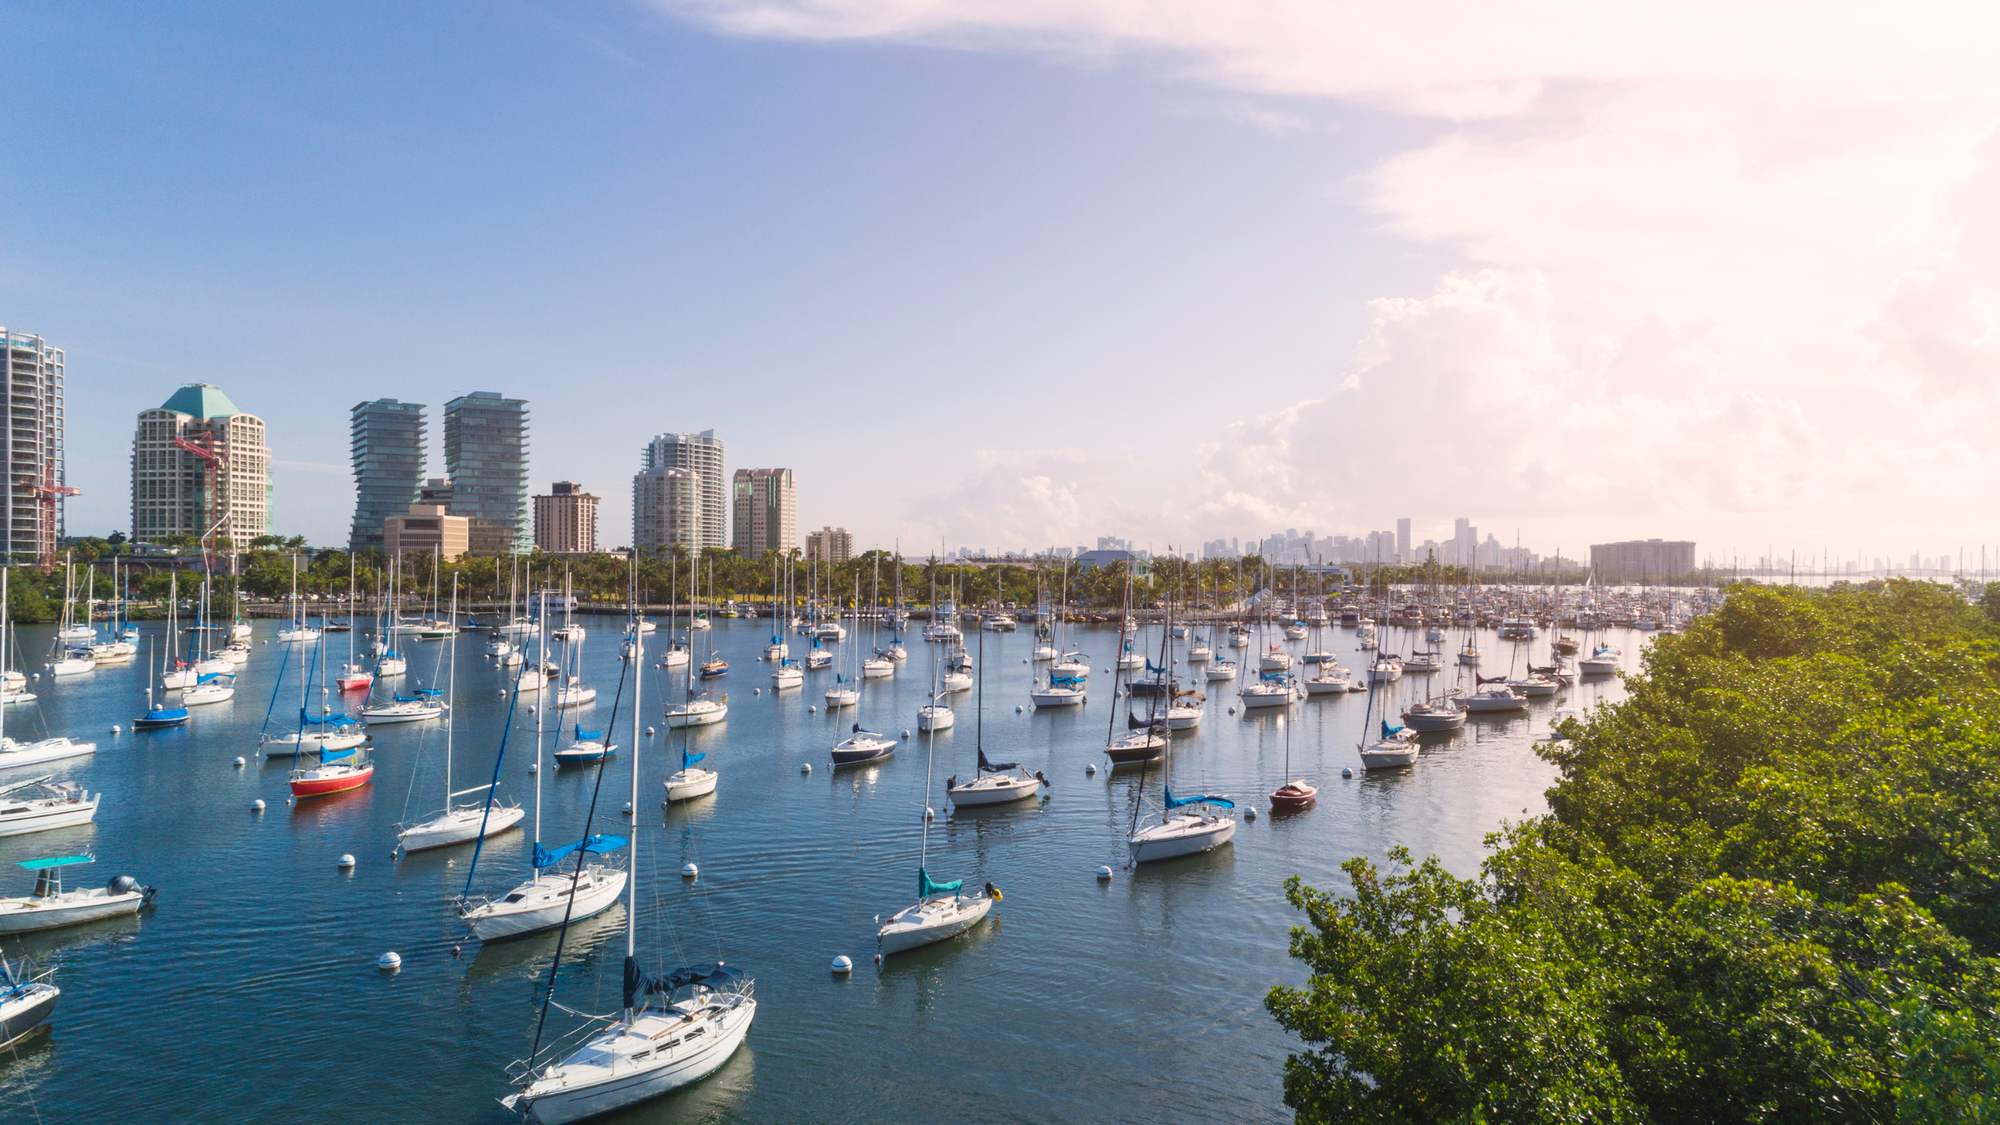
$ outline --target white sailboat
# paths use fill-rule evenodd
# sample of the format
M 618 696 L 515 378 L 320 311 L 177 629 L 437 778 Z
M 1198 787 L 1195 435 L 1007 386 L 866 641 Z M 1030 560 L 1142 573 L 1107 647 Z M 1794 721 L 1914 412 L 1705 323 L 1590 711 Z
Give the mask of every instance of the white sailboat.
M 497 800 L 498 768 L 489 784 L 453 792 L 452 776 L 455 717 L 448 714 L 445 730 L 445 802 L 442 811 L 400 832 L 398 836 L 400 850 L 405 853 L 468 842 L 498 833 L 518 825 L 526 813 L 517 805 L 504 805 Z M 446 689 L 455 698 L 455 689 L 458 581 L 455 574 L 451 605 L 452 636 L 448 644 L 447 662 L 451 665 Z M 454 800 L 474 793 L 485 793 L 485 798 L 479 804 L 453 805 Z
M 1132 732 L 1162 739 L 1163 799 L 1160 822 L 1139 827 L 1141 806 L 1135 802 L 1131 829 L 1127 835 L 1128 866 L 1203 853 L 1231 841 L 1236 830 L 1233 801 L 1224 796 L 1205 794 L 1177 799 L 1171 790 L 1172 762 L 1171 735 L 1162 716 L 1154 712 L 1143 729 Z M 1162 663 L 1170 663 L 1167 638 L 1162 635 Z M 1141 775 L 1138 792 L 1144 793 L 1145 775 Z M 1149 769 L 1150 759 L 1143 759 L 1142 769 Z M 1171 606 L 1167 612 L 1171 626 Z
M 19 835 L 88 823 L 93 820 L 101 799 L 101 794 L 92 794 L 71 782 L 54 780 L 52 774 L 0 786 L 0 837 Z
M 917 902 L 880 923 L 877 931 L 878 961 L 888 955 L 953 938 L 975 927 L 987 918 L 993 904 L 1002 898 L 1000 890 L 988 881 L 981 892 L 969 895 L 963 893 L 963 879 L 941 884 L 932 882 L 927 869 L 928 833 L 933 819 L 929 814 L 935 743 L 934 737 L 926 739 L 926 764 L 925 814 L 921 819 L 921 837 Z
M 636 959 L 636 880 L 628 882 L 627 935 L 622 1012 L 565 1058 L 541 1067 L 533 1053 L 513 1069 L 520 1090 L 500 1100 L 506 1108 L 539 1125 L 561 1125 L 646 1101 L 700 1080 L 721 1066 L 742 1043 L 756 1014 L 752 981 L 721 963 L 681 968 L 656 979 L 645 972 Z M 637 803 L 639 778 L 639 660 L 635 659 L 632 772 L 633 801 Z M 632 843 L 632 870 L 638 870 L 636 838 Z M 553 991 L 557 968 L 551 967 L 549 988 Z M 674 999 L 685 988 L 687 996 Z
M 96 753 L 95 743 L 75 741 L 65 736 L 54 736 L 37 741 L 23 743 L 5 735 L 6 710 L 0 706 L 0 771 L 36 765 Z M 10 639 L 11 626 L 7 590 L 7 568 L 0 566 L 0 652 L 11 652 Z M 31 694 L 22 692 L 30 701 L 35 697 Z
M 985 756 L 983 750 L 983 661 L 979 695 L 975 702 L 975 726 L 976 768 L 974 778 L 962 785 L 955 775 L 947 779 L 947 796 L 955 808 L 982 807 L 1009 803 L 1035 797 L 1048 782 L 1040 771 L 1030 774 L 1014 762 L 992 763 Z M 983 634 L 981 644 L 983 657 Z

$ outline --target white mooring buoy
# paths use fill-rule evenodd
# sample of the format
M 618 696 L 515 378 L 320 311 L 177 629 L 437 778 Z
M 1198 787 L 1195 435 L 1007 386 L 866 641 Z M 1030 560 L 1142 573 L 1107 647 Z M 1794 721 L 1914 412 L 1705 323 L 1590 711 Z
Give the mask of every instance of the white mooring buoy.
M 355 867 L 356 863 L 355 857 L 351 854 L 344 854 L 339 857 L 337 864 L 338 867 L 344 869 L 351 869 Z
M 929 820 L 934 819 L 935 815 L 935 808 L 927 806 L 924 813 L 924 819 Z
M 906 740 L 910 738 L 911 734 L 909 730 L 906 729 L 902 731 L 902 738 Z
M 1245 817 L 1247 821 L 1254 821 L 1256 818 L 1256 811 L 1253 807 L 1245 810 Z
M 681 872 L 683 878 L 696 878 L 699 872 L 698 866 L 692 862 L 688 862 L 682 867 Z
M 655 734 L 655 728 L 651 726 L 647 726 L 644 733 L 646 737 L 653 737 Z
M 113 725 L 110 729 L 110 734 L 117 735 L 121 733 L 121 727 L 118 725 Z
M 538 764 L 534 763 L 530 763 L 527 768 L 529 773 L 533 774 L 538 772 Z
M 801 770 L 802 774 L 810 774 L 813 768 L 810 762 L 801 764 Z
M 241 756 L 237 756 L 233 761 L 234 768 L 243 768 L 246 764 L 245 758 Z
M 1022 713 L 1024 709 L 1022 705 L 1017 705 L 1016 709 L 1016 713 Z
M 1236 713 L 1236 709 L 1233 705 L 1227 709 L 1227 714 L 1233 715 Z
M 265 807 L 265 802 L 261 798 L 253 800 L 251 806 L 252 810 L 262 812 Z
M 809 705 L 808 710 L 809 714 L 813 714 L 816 713 L 816 707 Z
M 632 803 L 629 801 L 623 802 L 621 812 L 625 815 L 631 815 L 632 811 Z
M 1086 765 L 1085 771 L 1087 776 L 1093 776 L 1097 770 L 1095 763 L 1091 763 Z
M 393 951 L 383 953 L 378 959 L 377 964 L 378 969 L 388 972 L 399 971 L 402 961 L 399 954 Z
M 758 688 L 753 688 L 753 695 L 761 695 L 761 687 L 756 687 Z
M 835 974 L 850 974 L 854 965 L 848 956 L 843 954 L 835 957 L 831 963 L 831 971 Z
M 1101 865 L 1096 872 L 1096 878 L 1100 881 L 1109 881 L 1113 876 L 1113 872 L 1111 867 L 1107 865 Z
M 1352 778 L 1352 770 L 1349 768 L 1343 768 L 1340 775 L 1344 778 Z

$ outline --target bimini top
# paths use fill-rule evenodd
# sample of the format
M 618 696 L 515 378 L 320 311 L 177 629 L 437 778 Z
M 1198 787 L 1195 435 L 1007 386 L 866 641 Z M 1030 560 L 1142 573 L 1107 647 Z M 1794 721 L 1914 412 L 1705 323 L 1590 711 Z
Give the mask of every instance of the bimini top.
M 221 389 L 210 384 L 196 383 L 182 386 L 163 404 L 162 408 L 203 420 L 231 416 L 241 413 Z
M 18 865 L 28 870 L 36 870 L 82 863 L 94 862 L 94 857 L 87 855 L 39 859 L 20 862 Z

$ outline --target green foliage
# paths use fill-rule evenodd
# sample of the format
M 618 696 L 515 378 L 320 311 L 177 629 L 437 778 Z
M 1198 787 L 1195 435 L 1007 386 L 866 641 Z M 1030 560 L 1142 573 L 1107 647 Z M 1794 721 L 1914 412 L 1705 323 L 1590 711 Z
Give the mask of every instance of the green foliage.
M 2000 1068 L 2000 653 L 1982 608 L 1930 584 L 1898 582 L 1817 592 L 1744 588 L 1682 636 L 1658 639 L 1624 702 L 1597 714 L 1571 741 L 1544 750 L 1561 771 L 1546 815 L 1498 835 L 1479 879 L 1462 880 L 1398 851 L 1386 875 L 1361 859 L 1346 864 L 1351 896 L 1286 885 L 1308 924 L 1293 930 L 1292 950 L 1313 972 L 1306 988 L 1273 988 L 1266 1007 L 1310 1048 L 1288 1060 L 1285 1097 L 1301 1121 L 1992 1121 Z
M 31 567 L 9 568 L 8 611 L 11 622 L 18 624 L 38 624 L 54 622 L 59 616 L 57 608 L 39 587 L 45 582 L 43 576 Z

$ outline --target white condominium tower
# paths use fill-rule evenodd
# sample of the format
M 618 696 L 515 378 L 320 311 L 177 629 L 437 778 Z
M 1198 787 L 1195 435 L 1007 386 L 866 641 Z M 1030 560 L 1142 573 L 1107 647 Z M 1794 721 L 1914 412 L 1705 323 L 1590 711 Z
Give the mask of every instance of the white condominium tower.
M 532 551 L 526 400 L 506 398 L 495 392 L 479 391 L 450 400 L 444 407 L 444 448 L 447 476 L 451 483 L 450 514 L 470 518 L 470 553 L 480 557 Z
M 734 551 L 747 558 L 758 558 L 770 551 L 786 553 L 798 548 L 795 483 L 791 469 L 738 469 L 734 475 Z
M 264 419 L 240 412 L 220 389 L 206 383 L 182 386 L 160 407 L 139 412 L 132 456 L 132 539 L 135 544 L 158 543 L 172 536 L 204 537 L 212 531 L 219 543 L 228 539 L 239 550 L 271 530 L 272 482 Z
M 698 433 L 659 434 L 651 441 L 643 454 L 642 470 L 678 468 L 697 473 L 699 486 L 698 503 L 700 509 L 699 546 L 721 548 L 729 546 L 727 531 L 730 501 L 730 484 L 724 468 L 724 444 L 711 429 Z
M 675 547 L 699 553 L 703 540 L 700 476 L 692 470 L 669 467 L 643 469 L 633 478 L 633 548 L 642 554 L 651 554 Z
M 11 561 L 51 561 L 64 532 L 63 503 L 67 491 L 64 461 L 64 350 L 48 347 L 42 337 L 0 328 L 0 374 L 5 378 L 7 423 L 2 438 L 9 479 L 0 496 L 4 496 L 5 558 Z

